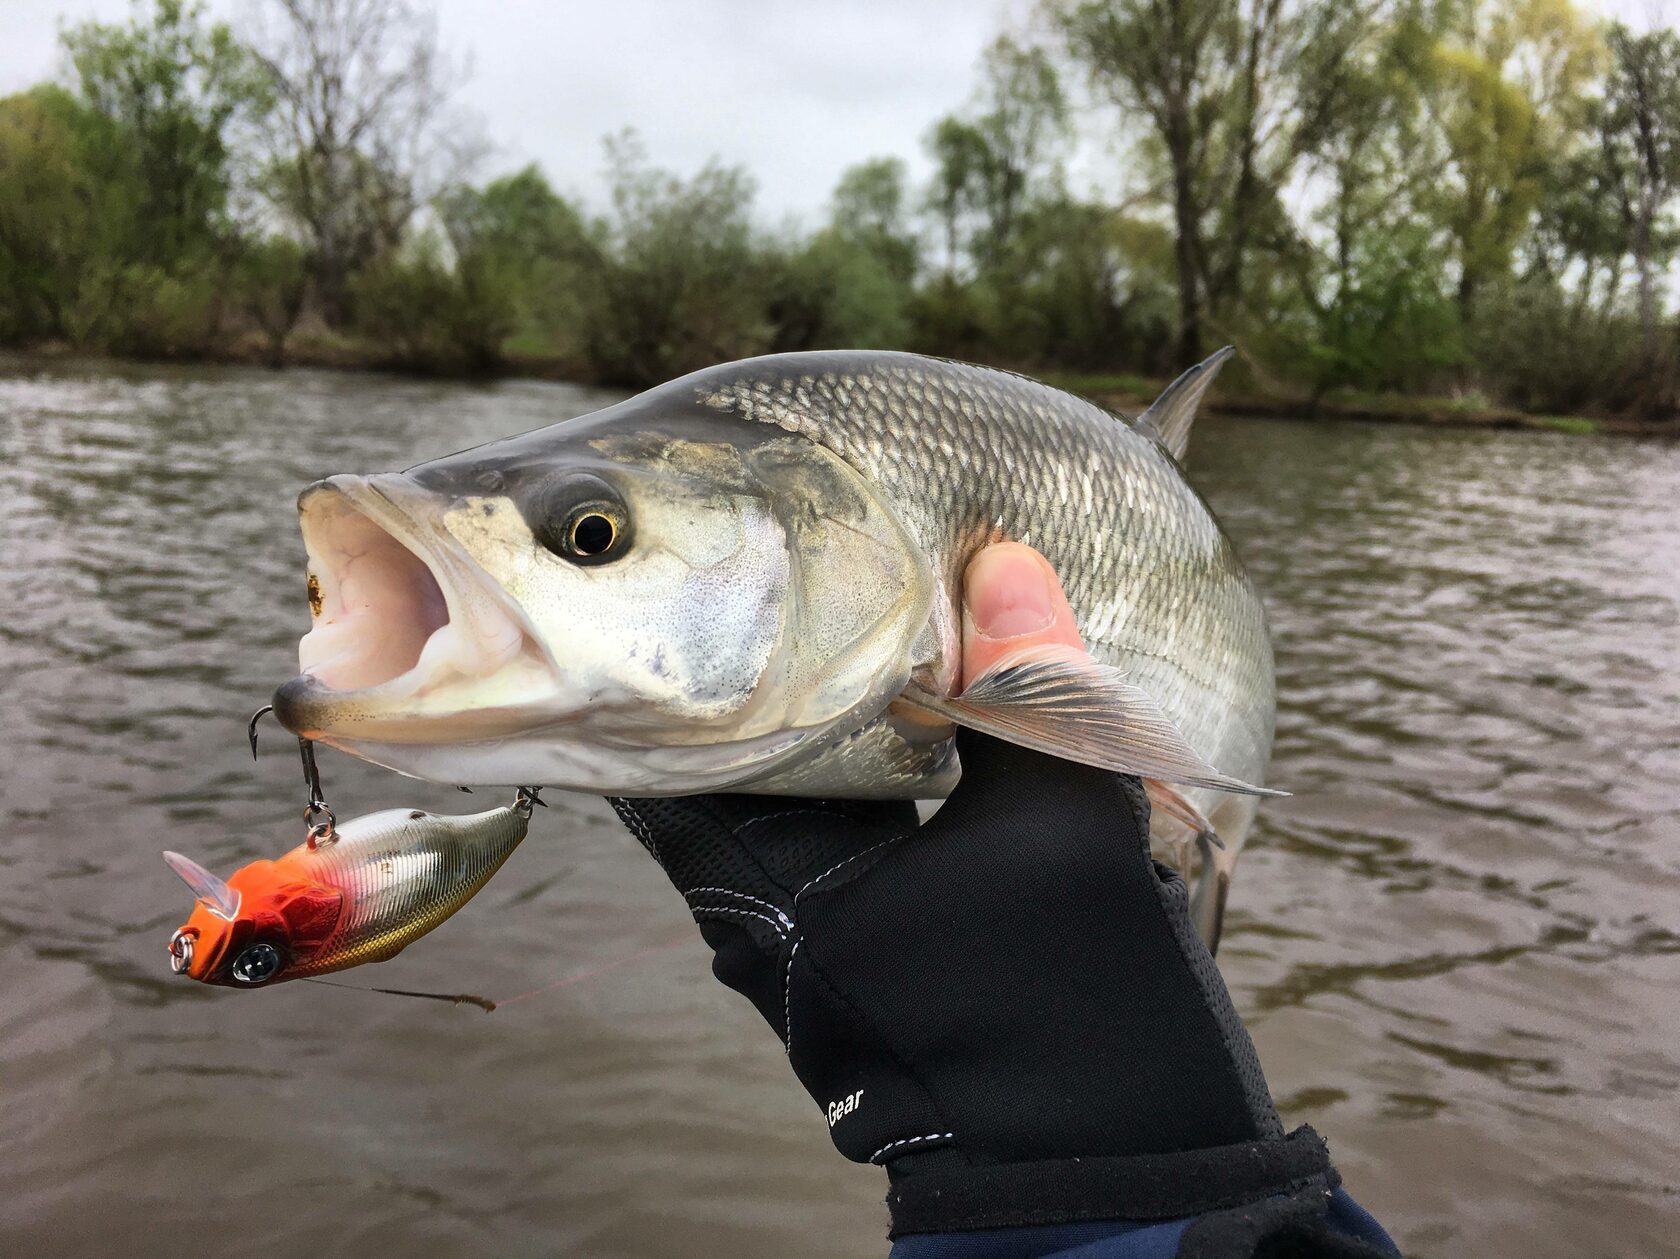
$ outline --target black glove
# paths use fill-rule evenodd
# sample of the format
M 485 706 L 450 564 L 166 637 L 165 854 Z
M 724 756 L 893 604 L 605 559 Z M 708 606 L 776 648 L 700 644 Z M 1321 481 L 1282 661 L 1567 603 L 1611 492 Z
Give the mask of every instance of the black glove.
M 1211 957 L 1188 922 L 1184 881 L 1149 857 L 1147 800 L 1137 780 L 1066 762 L 965 731 L 957 736 L 964 774 L 956 792 L 919 828 L 914 805 L 725 795 L 612 803 L 682 893 L 713 950 L 716 977 L 748 997 L 785 1042 L 793 1069 L 827 1116 L 835 1146 L 849 1158 L 887 1166 L 894 1235 L 1089 1220 L 1160 1220 L 1218 1212 L 1244 1235 L 1271 1228 L 1247 1205 L 1278 1194 L 1262 1213 L 1294 1231 L 1317 1229 L 1336 1179 L 1323 1144 L 1308 1127 L 1285 1137 L 1251 1044 Z

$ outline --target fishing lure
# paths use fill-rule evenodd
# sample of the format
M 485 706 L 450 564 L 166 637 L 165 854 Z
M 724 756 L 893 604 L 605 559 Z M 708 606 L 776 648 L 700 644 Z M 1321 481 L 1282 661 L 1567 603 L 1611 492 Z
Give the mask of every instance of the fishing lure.
M 482 888 L 526 836 L 534 806 L 541 803 L 535 789 L 520 788 L 513 804 L 467 816 L 438 815 L 415 809 L 386 810 L 338 824 L 323 800 L 309 745 L 302 743 L 311 800 L 305 815 L 309 828 L 305 842 L 276 860 L 257 860 L 223 880 L 181 853 L 164 852 L 164 859 L 198 898 L 190 917 L 173 935 L 168 946 L 173 970 L 206 984 L 245 988 L 322 975 L 389 958 L 451 917 Z

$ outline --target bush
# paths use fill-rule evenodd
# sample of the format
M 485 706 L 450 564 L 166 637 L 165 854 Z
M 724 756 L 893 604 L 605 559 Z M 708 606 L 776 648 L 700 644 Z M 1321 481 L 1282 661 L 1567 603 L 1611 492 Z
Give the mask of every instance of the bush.
M 791 240 L 768 267 L 766 316 L 776 332 L 770 348 L 777 351 L 831 348 L 898 348 L 908 339 L 910 285 L 895 272 L 891 261 L 865 243 L 828 228 L 803 245 Z
M 270 360 L 276 364 L 284 362 L 286 343 L 301 314 L 308 287 L 307 260 L 302 246 L 289 238 L 270 237 L 245 244 L 234 269 L 233 285 L 241 310 L 267 337 Z
M 514 328 L 514 304 L 507 288 L 492 268 L 445 265 L 441 244 L 434 235 L 424 236 L 402 253 L 384 258 L 355 275 L 350 283 L 354 331 L 379 347 L 388 348 L 391 365 L 424 372 L 474 374 L 492 370 L 500 364 L 502 343 Z
M 1590 310 L 1554 283 L 1538 277 L 1506 286 L 1488 295 L 1472 329 L 1472 348 L 1485 388 L 1515 406 L 1536 411 L 1571 412 L 1595 406 L 1600 410 L 1661 409 L 1672 405 L 1669 364 L 1658 363 L 1653 370 L 1641 362 L 1638 324 L 1632 310 Z
M 602 231 L 602 250 L 598 264 L 585 279 L 583 337 L 588 359 L 598 379 L 628 386 L 647 386 L 720 361 L 761 353 L 771 345 L 775 333 L 767 312 L 770 281 L 768 254 L 749 220 L 754 186 L 743 170 L 710 163 L 689 181 L 648 166 L 633 137 L 623 136 L 608 144 L 613 214 Z

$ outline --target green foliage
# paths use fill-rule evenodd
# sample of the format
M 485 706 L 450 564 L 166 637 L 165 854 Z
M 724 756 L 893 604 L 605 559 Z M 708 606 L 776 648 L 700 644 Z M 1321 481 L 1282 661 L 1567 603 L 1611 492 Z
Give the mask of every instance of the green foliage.
M 1389 230 L 1362 232 L 1332 266 L 1295 266 L 1293 301 L 1288 290 L 1278 292 L 1272 319 L 1247 340 L 1262 359 L 1306 387 L 1314 403 L 1329 392 L 1345 388 L 1412 393 L 1429 391 L 1448 369 L 1463 361 L 1463 332 L 1457 307 L 1441 285 L 1441 260 L 1430 232 L 1415 225 L 1398 225 Z
M 900 158 L 875 158 L 856 164 L 843 173 L 833 194 L 829 230 L 872 256 L 886 274 L 902 286 L 909 286 L 917 274 L 921 251 L 910 218 L 907 164 Z
M 156 0 L 149 10 L 137 0 L 131 22 L 125 26 L 89 22 L 66 31 L 63 37 L 78 79 L 79 95 L 88 108 L 113 124 L 112 136 L 119 137 L 138 188 L 129 237 L 122 242 L 127 259 L 172 271 L 180 266 L 195 267 L 213 249 L 222 228 L 231 180 L 231 131 L 264 105 L 264 83 L 253 59 L 224 24 L 205 25 L 203 6 L 176 0 Z
M 307 293 L 307 266 L 305 252 L 301 245 L 288 237 L 273 236 L 247 242 L 239 254 L 232 279 L 233 286 L 243 310 L 265 337 L 270 361 L 278 364 L 284 361 L 288 338 L 300 318 Z
M 435 233 L 419 236 L 407 249 L 387 255 L 354 275 L 350 295 L 354 329 L 374 345 L 382 347 L 389 364 L 425 373 L 474 374 L 488 371 L 500 362 L 502 343 L 515 327 L 513 301 L 502 276 L 490 268 L 448 265 L 445 245 Z
M 508 307 L 505 318 L 527 352 L 551 355 L 584 368 L 579 337 L 585 322 L 585 292 L 598 262 L 598 246 L 577 209 L 555 193 L 534 165 L 492 182 L 480 190 L 462 186 L 448 191 L 438 205 L 458 268 L 480 292 L 498 292 Z
M 64 339 L 79 345 L 142 354 L 197 353 L 216 342 L 223 312 L 219 293 L 229 242 L 230 134 L 261 99 L 247 59 L 223 26 L 205 26 L 199 7 L 161 0 L 149 10 L 138 4 L 130 25 L 84 24 L 64 36 L 76 74 L 76 93 L 46 86 L 0 103 L 0 332 L 16 340 Z
M 1056 71 L 1045 48 L 1021 46 L 1005 35 L 986 48 L 982 60 L 980 88 L 966 115 L 950 115 L 936 123 L 926 144 L 938 167 L 926 202 L 942 224 L 948 272 L 955 273 L 965 258 L 978 271 L 998 265 L 1016 243 L 1016 236 L 1036 196 L 1056 198 L 1061 193 L 1056 158 L 1066 136 L 1068 110 Z
M 1570 0 L 1178 0 L 1040 0 L 1051 46 L 1002 36 L 981 55 L 974 94 L 927 132 L 930 177 L 916 186 L 903 159 L 877 156 L 845 170 L 811 229 L 759 227 L 748 172 L 713 162 L 690 174 L 659 169 L 629 132 L 608 142 L 610 204 L 596 217 L 559 194 L 534 166 L 477 186 L 446 159 L 448 72 L 425 12 L 409 0 L 273 0 L 260 54 L 244 47 L 193 0 L 139 0 L 126 24 L 84 24 L 65 33 L 70 79 L 0 100 L 0 343 L 54 342 L 141 355 L 330 353 L 428 371 L 483 372 L 530 360 L 571 375 L 636 387 L 754 352 L 845 346 L 900 347 L 1051 373 L 1099 392 L 1134 391 L 1224 340 L 1241 341 L 1255 382 L 1305 402 L 1410 396 L 1431 414 L 1495 401 L 1549 414 L 1680 410 L 1680 342 L 1663 301 L 1680 243 L 1680 34 L 1601 25 Z M 1076 124 L 1098 166 L 1100 193 L 1068 187 Z M 1076 72 L 1105 113 L 1077 116 L 1063 85 Z
M 718 361 L 763 352 L 775 334 L 767 314 L 768 257 L 750 219 L 753 183 L 744 170 L 710 163 L 688 180 L 650 165 L 635 135 L 625 132 L 607 143 L 612 212 L 601 231 L 601 247 L 585 293 L 584 349 L 599 379 L 627 384 L 652 384 Z
M 64 335 L 67 317 L 93 259 L 101 252 L 99 235 L 121 219 L 120 199 L 93 178 L 85 151 L 87 134 L 97 129 L 97 122 L 62 89 L 46 86 L 0 100 L 0 340 L 27 341 Z
M 1592 435 L 1600 431 L 1601 425 L 1590 418 L 1578 416 L 1559 416 L 1547 415 L 1536 417 L 1544 427 L 1574 435 Z
M 829 227 L 806 242 L 790 241 L 779 256 L 774 255 L 766 274 L 767 292 L 766 316 L 775 333 L 769 348 L 776 351 L 830 348 L 895 348 L 903 345 L 910 333 L 907 305 L 912 291 L 907 279 L 895 268 L 896 250 L 875 248 L 872 241 Z
M 1672 394 L 1672 385 L 1659 378 L 1657 270 L 1671 261 L 1677 241 L 1671 220 L 1671 206 L 1680 181 L 1680 38 L 1671 30 L 1659 30 L 1640 36 L 1618 23 L 1610 26 L 1611 71 L 1594 115 L 1599 135 L 1598 181 L 1620 212 L 1639 279 L 1639 321 L 1642 369 L 1649 383 L 1649 400 L 1665 389 Z
M 1636 317 L 1624 309 L 1591 312 L 1561 285 L 1537 274 L 1494 290 L 1472 331 L 1471 358 L 1481 365 L 1481 378 L 1487 391 L 1519 408 L 1543 411 L 1573 411 L 1592 406 L 1614 411 L 1639 403 L 1649 380 L 1641 367 Z

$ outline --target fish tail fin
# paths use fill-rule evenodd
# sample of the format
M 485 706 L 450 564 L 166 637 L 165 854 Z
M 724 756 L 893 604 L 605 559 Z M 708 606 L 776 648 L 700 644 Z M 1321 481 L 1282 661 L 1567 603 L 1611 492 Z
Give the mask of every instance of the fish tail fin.
M 1195 888 L 1191 896 L 1189 910 L 1191 922 L 1211 954 L 1216 955 L 1222 933 L 1223 917 L 1237 855 L 1236 849 L 1222 847 L 1216 851 L 1203 836 L 1197 836 L 1201 860 Z

